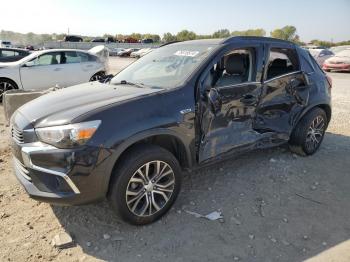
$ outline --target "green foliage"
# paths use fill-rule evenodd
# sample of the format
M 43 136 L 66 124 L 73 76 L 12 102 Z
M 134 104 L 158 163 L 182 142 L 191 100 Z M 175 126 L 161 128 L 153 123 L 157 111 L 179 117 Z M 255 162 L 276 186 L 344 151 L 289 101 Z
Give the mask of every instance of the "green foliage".
M 313 40 L 311 40 L 310 43 L 314 45 L 325 47 L 329 48 L 330 47 L 334 46 L 335 44 L 331 42 L 327 41 L 323 41 L 315 39 Z
M 162 40 L 162 41 L 167 43 L 172 42 L 177 40 L 176 36 L 171 34 L 170 32 L 166 32 L 168 33 L 164 33 Z
M 227 29 L 221 29 L 213 33 L 212 38 L 226 38 L 230 36 L 230 31 Z
M 231 35 L 234 36 L 258 36 L 262 37 L 266 35 L 266 31 L 265 30 L 261 28 L 256 28 L 258 29 L 250 29 L 242 31 L 235 31 L 231 32 Z
M 133 38 L 137 40 L 148 39 L 152 39 L 155 43 L 160 42 L 160 36 L 157 34 L 149 34 L 151 33 L 143 34 L 137 33 L 133 33 L 129 35 L 117 34 L 116 33 L 115 38 L 120 41 L 121 41 L 128 38 Z
M 35 34 L 31 32 L 26 34 L 18 33 L 10 31 L 6 31 L 2 30 L 0 33 L 0 39 L 8 40 L 18 44 L 21 45 L 29 45 L 43 44 L 44 42 L 53 41 L 55 37 L 57 39 L 62 35 L 51 34 L 53 35 L 47 34 Z
M 192 40 L 196 39 L 197 35 L 194 32 L 186 30 L 181 30 L 183 31 L 178 32 L 176 36 L 177 40 L 179 41 L 183 41 Z
M 296 27 L 292 26 L 285 26 L 285 27 L 278 29 L 276 29 L 270 33 L 271 37 L 290 41 L 297 42 L 299 41 L 299 37 L 296 33 Z

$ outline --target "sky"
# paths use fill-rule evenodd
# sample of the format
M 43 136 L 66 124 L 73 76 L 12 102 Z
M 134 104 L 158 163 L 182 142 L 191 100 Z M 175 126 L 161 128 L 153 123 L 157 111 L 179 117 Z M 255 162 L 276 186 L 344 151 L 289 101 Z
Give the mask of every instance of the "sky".
M 131 1 L 125 0 L 35 0 L 27 1 L 21 0 L 11 1 L 1 0 L 0 30 L 8 30 L 23 33 L 33 32 L 38 33 L 67 33 L 69 28 L 70 34 L 93 36 L 99 36 L 105 33 L 114 34 L 129 34 L 135 32 L 160 34 L 161 36 L 166 32 L 176 33 L 184 29 L 191 30 L 198 34 L 212 34 L 215 30 L 227 28 L 231 31 L 255 28 L 262 28 L 266 30 L 268 36 L 270 31 L 276 28 L 280 28 L 286 25 L 293 25 L 297 28 L 297 32 L 303 41 L 309 41 L 313 39 L 318 39 L 330 41 L 337 41 L 350 40 L 350 0 L 291 0 L 287 1 L 279 0 L 191 0 L 135 0 Z

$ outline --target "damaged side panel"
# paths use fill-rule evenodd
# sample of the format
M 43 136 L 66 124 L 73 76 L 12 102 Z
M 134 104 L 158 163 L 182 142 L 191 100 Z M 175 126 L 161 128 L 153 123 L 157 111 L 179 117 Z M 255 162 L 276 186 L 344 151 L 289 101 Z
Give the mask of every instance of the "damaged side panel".
M 260 102 L 256 110 L 256 119 L 254 125 L 254 129 L 266 132 L 267 131 L 275 132 L 288 138 L 303 108 L 308 104 L 309 96 L 309 86 L 305 83 L 303 74 L 300 72 L 295 72 L 266 82 L 263 86 L 263 91 Z
M 218 87 L 212 88 L 202 95 L 199 107 L 200 121 L 200 140 L 198 146 L 198 163 L 207 162 L 221 156 L 244 152 L 256 148 L 264 148 L 274 146 L 286 142 L 304 109 L 309 104 L 310 83 L 308 77 L 301 69 L 296 50 L 289 45 L 285 46 L 276 46 L 264 45 L 256 48 L 255 75 L 250 81 L 225 87 Z M 263 48 L 270 51 L 264 52 Z
M 257 97 L 260 93 L 261 85 L 258 83 L 219 89 L 220 102 L 221 106 L 220 110 L 215 114 L 207 103 L 204 103 L 204 110 L 202 120 L 202 139 L 199 154 L 199 161 L 201 162 L 225 153 L 236 148 L 236 149 L 253 144 L 259 139 L 259 134 L 252 129 L 253 123 L 253 117 L 255 113 L 255 102 L 252 97 Z M 252 100 L 247 104 L 243 98 L 249 96 Z

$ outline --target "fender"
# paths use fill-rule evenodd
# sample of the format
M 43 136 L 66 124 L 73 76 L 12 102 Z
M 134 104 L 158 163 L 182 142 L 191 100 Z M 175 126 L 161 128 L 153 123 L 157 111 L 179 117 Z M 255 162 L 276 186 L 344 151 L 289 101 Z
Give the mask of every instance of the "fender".
M 112 175 L 113 169 L 118 160 L 123 153 L 131 146 L 141 140 L 158 135 L 168 135 L 176 137 L 182 144 L 185 149 L 186 153 L 186 157 L 188 166 L 191 167 L 193 166 L 193 162 L 191 153 L 189 149 L 190 147 L 188 143 L 175 131 L 169 129 L 163 128 L 158 128 L 154 129 L 148 130 L 136 134 L 131 136 L 126 140 L 119 144 L 111 150 L 112 155 L 109 158 L 108 162 L 108 166 L 106 169 L 107 176 L 106 176 L 104 188 L 106 193 L 107 192 L 110 180 Z
M 326 107 L 328 111 L 328 113 L 326 110 L 327 117 L 329 117 L 328 122 L 329 123 L 331 119 L 332 111 L 330 104 L 325 103 L 325 101 L 316 101 L 314 102 L 303 109 L 294 125 L 293 129 L 294 131 L 294 129 L 303 117 L 307 113 L 311 110 L 316 107 L 319 107 L 323 109 Z

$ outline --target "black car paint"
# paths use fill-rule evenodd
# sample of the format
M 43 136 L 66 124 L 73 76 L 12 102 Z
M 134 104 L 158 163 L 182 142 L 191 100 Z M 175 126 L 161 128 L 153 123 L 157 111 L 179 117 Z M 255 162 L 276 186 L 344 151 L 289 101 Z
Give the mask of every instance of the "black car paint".
M 316 72 L 306 72 L 302 61 L 300 71 L 269 81 L 264 81 L 269 44 L 288 45 L 297 49 L 299 55 L 300 48 L 287 42 L 264 38 L 253 38 L 235 37 L 220 43 L 210 57 L 204 61 L 183 85 L 169 90 L 163 89 L 141 88 L 125 85 L 92 84 L 86 89 L 80 86 L 67 89 L 38 98 L 19 109 L 10 121 L 20 129 L 31 129 L 43 126 L 50 126 L 94 120 L 101 120 L 102 124 L 91 140 L 84 146 L 72 149 L 55 149 L 55 154 L 45 151 L 33 156 L 32 160 L 35 164 L 56 170 L 65 171 L 78 186 L 81 194 L 75 194 L 64 192 L 43 192 L 37 193 L 30 185 L 26 187 L 32 197 L 43 201 L 64 204 L 84 204 L 106 197 L 112 172 L 121 155 L 131 146 L 140 141 L 147 141 L 151 138 L 164 136 L 175 140 L 179 161 L 183 168 L 195 168 L 233 154 L 237 154 L 256 148 L 270 147 L 287 141 L 294 126 L 307 111 L 318 105 L 330 112 L 330 100 L 327 83 L 324 75 Z M 238 86 L 217 90 L 222 102 L 219 112 L 214 112 L 203 89 L 203 80 L 215 60 L 230 49 L 249 46 L 258 48 L 256 75 L 256 81 Z M 13 143 L 14 156 L 22 162 L 21 144 Z M 299 82 L 291 88 L 289 79 L 294 79 Z M 40 108 L 47 108 L 46 112 L 40 112 Z M 37 141 L 34 131 L 32 141 Z M 123 92 L 121 96 L 114 96 L 119 92 Z M 308 82 L 311 86 L 305 87 Z

